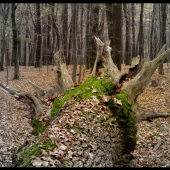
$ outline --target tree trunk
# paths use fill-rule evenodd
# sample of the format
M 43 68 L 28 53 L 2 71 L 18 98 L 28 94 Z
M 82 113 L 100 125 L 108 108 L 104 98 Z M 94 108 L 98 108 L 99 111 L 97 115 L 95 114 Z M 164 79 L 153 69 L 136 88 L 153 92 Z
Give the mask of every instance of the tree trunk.
M 67 48 L 68 43 L 67 42 L 68 28 L 68 5 L 69 4 L 65 3 L 63 9 L 64 7 L 63 12 L 64 10 L 63 21 L 63 29 L 62 27 L 63 31 L 63 53 L 64 59 L 66 62 L 68 58 L 67 53 L 68 48 L 67 50 L 68 46 Z
M 90 69 L 90 57 L 89 52 L 90 44 L 89 46 L 90 42 L 90 35 L 89 34 L 90 30 L 89 32 L 90 27 L 89 29 L 90 21 L 90 4 L 87 4 L 87 12 L 86 27 L 86 69 Z
M 61 60 L 59 56 L 60 51 L 54 55 L 57 65 L 54 69 L 56 76 L 55 81 L 61 89 L 64 85 L 68 85 L 63 97 L 59 93 L 58 89 L 52 93 L 56 92 L 58 96 L 44 99 L 33 96 L 29 96 L 28 94 L 21 95 L 21 91 L 15 90 L 0 83 L 1 87 L 19 100 L 29 103 L 26 98 L 32 99 L 29 105 L 35 110 L 39 106 L 36 112 L 39 117 L 33 118 L 32 123 L 34 127 L 34 133 L 38 135 L 39 133 L 39 138 L 37 138 L 31 142 L 28 142 L 13 154 L 13 164 L 16 166 L 33 166 L 38 167 L 42 166 L 53 167 L 94 167 L 101 166 L 114 167 L 129 166 L 129 162 L 134 157 L 129 153 L 135 149 L 137 128 L 135 123 L 145 120 L 160 117 L 168 117 L 170 114 L 164 113 L 159 113 L 142 109 L 137 102 L 137 98 L 143 91 L 146 87 L 155 71 L 161 63 L 170 53 L 170 49 L 165 50 L 166 46 L 165 44 L 156 58 L 151 61 L 144 62 L 141 68 L 137 66 L 141 57 L 133 58 L 131 68 L 134 69 L 138 67 L 138 71 L 135 75 L 131 76 L 129 80 L 126 79 L 126 73 L 121 73 L 115 65 L 111 57 L 111 49 L 109 46 L 110 42 L 103 43 L 101 40 L 95 37 L 97 48 L 97 54 L 91 77 L 89 77 L 81 86 L 69 88 L 74 85 L 73 83 L 66 69 L 66 65 Z M 41 112 L 41 102 L 49 103 L 55 99 L 50 115 L 49 112 Z M 102 77 L 96 77 L 99 67 L 97 66 L 103 63 L 106 69 L 106 76 Z M 43 90 L 34 85 L 36 90 L 37 89 L 42 92 L 44 96 Z M 80 157 L 82 162 L 74 161 L 74 159 L 78 160 Z M 77 153 L 76 158 L 73 153 Z M 81 149 L 84 151 L 80 153 Z
M 132 14 L 132 57 L 136 57 L 135 44 L 135 33 L 134 24 L 135 26 L 134 21 L 134 12 L 135 8 L 134 7 L 134 3 L 131 4 L 132 10 L 131 8 Z
M 166 8 L 167 4 L 166 3 L 162 3 L 161 6 L 161 14 L 162 18 L 161 25 L 161 32 L 160 30 L 161 38 L 161 45 L 166 44 L 166 19 L 167 17 L 166 12 Z M 163 64 L 164 60 L 161 65 L 160 65 L 158 70 L 159 74 L 164 75 Z
M 144 52 L 143 43 L 144 39 L 143 34 L 143 13 L 144 3 L 141 3 L 141 9 L 140 18 L 139 33 L 139 53 L 141 60 L 144 58 Z
M 72 4 L 73 18 L 73 31 L 72 35 L 73 41 L 73 66 L 72 79 L 74 83 L 76 82 L 76 78 L 77 64 L 77 48 L 76 50 L 77 46 L 77 14 L 78 16 L 77 12 L 77 8 L 78 4 L 74 3 Z
M 92 71 L 96 57 L 97 50 L 95 41 L 94 36 L 98 36 L 99 15 L 99 4 L 92 4 L 91 17 L 92 20 L 91 21 L 92 27 L 90 31 L 92 32 L 90 32 L 90 36 L 89 39 L 90 37 L 89 43 L 90 41 L 90 47 L 93 47 L 90 50 L 89 54 L 90 58 L 90 67 L 91 71 Z
M 126 39 L 125 54 L 125 64 L 128 65 L 130 64 L 130 54 L 129 43 L 130 39 L 129 41 L 130 37 L 129 32 L 129 12 L 127 10 L 127 4 L 125 3 L 123 3 L 124 11 L 125 15 L 126 27 Z
M 111 41 L 111 43 L 112 53 L 111 53 L 114 64 L 115 63 L 119 70 L 121 70 L 122 46 L 122 19 L 121 8 L 121 4 L 116 3 L 110 4 L 111 3 L 106 3 L 106 12 L 108 27 L 109 38 Z M 110 7 L 110 11 L 109 9 Z
M 156 6 L 157 5 L 153 4 L 153 9 L 152 20 L 151 27 L 150 40 L 150 53 L 151 61 L 154 57 L 153 54 L 153 50 L 152 46 L 153 48 L 153 44 L 152 41 L 153 43 L 152 36 L 153 38 L 153 33 L 154 29 L 153 31 L 154 27 L 153 29 L 154 25 L 155 15 Z
M 19 29 L 18 31 L 18 42 L 17 51 L 18 53 L 19 65 L 21 65 L 22 58 L 21 55 L 21 38 L 20 40 L 21 36 Z
M 40 13 L 40 3 L 36 3 L 36 12 L 37 20 L 36 27 L 37 41 L 36 56 L 35 68 L 36 67 L 40 67 L 41 65 L 40 60 L 41 62 L 41 40 L 42 42 L 41 35 L 41 28 Z
M 6 50 L 5 44 L 6 46 L 5 39 L 6 24 L 7 18 L 8 20 L 9 10 L 9 3 L 5 3 L 3 4 L 1 3 L 0 7 L 0 11 L 3 18 L 3 23 L 2 27 L 3 25 L 2 40 L 2 46 L 1 50 L 2 48 L 1 58 L 0 67 L 0 71 L 3 71 L 4 69 L 4 62 L 5 48 Z
M 11 16 L 12 21 L 13 37 L 13 50 L 14 66 L 14 78 L 12 79 L 17 79 L 18 81 L 19 77 L 19 61 L 17 49 L 18 49 L 18 37 L 17 33 L 18 33 L 16 25 L 15 16 L 15 11 L 17 7 L 14 2 L 13 4 L 12 2 L 11 7 L 11 11 L 12 9 Z

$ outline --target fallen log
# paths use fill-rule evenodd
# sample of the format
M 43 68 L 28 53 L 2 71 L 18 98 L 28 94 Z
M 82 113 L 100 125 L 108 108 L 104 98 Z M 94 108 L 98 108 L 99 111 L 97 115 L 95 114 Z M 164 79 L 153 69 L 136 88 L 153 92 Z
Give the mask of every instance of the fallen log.
M 34 127 L 34 131 L 39 137 L 32 141 L 28 142 L 15 152 L 13 156 L 13 162 L 15 166 L 21 166 L 26 167 L 30 166 L 41 167 L 101 167 L 105 166 L 107 167 L 128 166 L 130 161 L 134 157 L 129 153 L 134 150 L 136 143 L 136 137 L 137 129 L 135 124 L 138 122 L 159 117 L 166 117 L 170 115 L 166 113 L 159 113 L 142 109 L 137 102 L 137 98 L 143 91 L 145 89 L 156 69 L 164 60 L 170 52 L 170 49 L 165 50 L 165 44 L 155 59 L 151 61 L 144 61 L 134 74 L 129 75 L 129 79 L 126 80 L 128 73 L 124 72 L 120 72 L 112 60 L 111 55 L 111 49 L 109 46 L 110 41 L 103 43 L 100 39 L 96 38 L 98 52 L 91 76 L 84 83 L 77 87 L 72 87 L 73 85 L 72 81 L 64 64 L 58 57 L 56 63 L 58 63 L 56 68 L 54 68 L 56 76 L 55 77 L 55 84 L 50 93 L 41 89 L 39 93 L 42 97 L 50 96 L 48 100 L 54 101 L 51 111 L 51 115 L 45 112 L 39 113 L 38 117 L 33 118 L 32 122 Z M 106 69 L 104 77 L 98 77 L 99 67 L 103 63 Z M 133 59 L 137 61 L 131 64 L 131 69 L 138 68 L 137 59 Z M 17 92 L 11 88 L 10 94 L 14 95 L 22 92 Z M 31 96 L 31 101 L 35 102 L 33 96 Z M 6 91 L 5 86 L 0 84 Z M 36 103 L 33 108 L 36 110 Z M 59 52 L 54 55 L 59 56 Z M 42 98 L 43 102 L 47 99 Z M 27 96 L 24 93 L 23 98 Z

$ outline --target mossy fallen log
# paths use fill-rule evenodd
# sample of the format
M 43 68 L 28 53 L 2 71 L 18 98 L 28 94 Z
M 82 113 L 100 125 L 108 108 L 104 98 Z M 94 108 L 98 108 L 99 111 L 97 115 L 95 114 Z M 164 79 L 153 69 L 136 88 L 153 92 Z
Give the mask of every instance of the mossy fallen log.
M 135 116 L 132 115 L 131 103 L 127 99 L 127 94 L 123 92 L 120 94 L 115 93 L 114 89 L 114 85 L 107 75 L 102 78 L 98 79 L 94 77 L 90 77 L 81 85 L 77 87 L 73 87 L 69 89 L 63 98 L 55 99 L 51 113 L 51 118 L 55 118 L 51 124 L 47 122 L 46 129 L 38 119 L 34 119 L 34 132 L 40 136 L 31 141 L 28 144 L 23 146 L 14 153 L 13 158 L 14 166 L 29 167 L 33 166 L 40 167 L 38 166 L 59 167 L 81 167 L 106 166 L 110 167 L 115 166 L 128 166 L 129 160 L 131 156 L 130 153 L 134 149 L 136 142 L 136 135 Z M 121 159 L 125 157 L 127 159 Z
M 159 117 L 166 117 L 170 116 L 168 113 L 159 113 L 143 109 L 139 105 L 137 101 L 138 96 L 142 93 L 151 80 L 151 77 L 157 68 L 170 53 L 170 49 L 165 50 L 166 46 L 165 44 L 155 59 L 148 61 L 147 59 L 137 66 L 138 62 L 133 62 L 129 73 L 124 72 L 120 72 L 112 60 L 111 55 L 111 49 L 108 41 L 104 43 L 99 39 L 95 37 L 97 46 L 97 55 L 92 74 L 84 83 L 77 87 L 73 87 L 72 81 L 64 64 L 59 57 L 59 51 L 54 55 L 57 65 L 55 69 L 55 86 L 45 91 L 34 84 L 36 91 L 41 97 L 36 97 L 9 87 L 7 87 L 0 83 L 0 86 L 7 91 L 17 99 L 30 105 L 32 115 L 37 115 L 32 118 L 32 124 L 34 127 L 33 133 L 39 136 L 32 141 L 28 141 L 19 149 L 13 155 L 13 160 L 14 166 L 28 167 L 32 166 L 39 167 L 105 167 L 128 166 L 133 156 L 129 153 L 134 150 L 136 142 L 136 133 L 137 131 L 135 123 L 142 121 Z M 53 107 L 50 112 L 46 110 L 41 112 L 45 107 L 45 100 L 53 101 Z M 105 67 L 105 77 L 100 76 L 99 68 L 102 63 Z M 44 94 L 50 98 L 43 98 Z M 138 56 L 134 61 L 140 60 Z

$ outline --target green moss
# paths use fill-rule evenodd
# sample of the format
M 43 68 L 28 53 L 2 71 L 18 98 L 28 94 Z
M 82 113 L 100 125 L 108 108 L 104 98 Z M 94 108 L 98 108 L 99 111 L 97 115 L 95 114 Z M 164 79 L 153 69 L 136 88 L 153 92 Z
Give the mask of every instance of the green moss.
M 52 143 L 50 140 L 48 140 L 44 142 L 42 148 L 42 149 L 47 150 L 49 148 L 51 148 L 51 151 L 55 150 L 53 149 L 57 147 L 57 145 Z
M 31 164 L 31 160 L 30 158 L 32 155 L 37 156 L 41 155 L 40 154 L 41 147 L 40 149 L 39 144 L 36 144 L 30 147 L 27 147 L 27 145 L 24 149 L 23 145 L 20 149 L 19 148 L 15 154 L 14 152 L 12 159 L 12 163 L 13 163 L 15 167 L 34 167 Z M 20 159 L 18 161 L 16 154 L 19 153 L 18 155 L 20 155 Z
M 49 125 L 43 126 L 42 127 L 42 122 L 34 118 L 33 117 L 32 123 L 34 128 L 33 131 L 34 134 L 37 135 L 40 133 L 44 132 L 44 131 L 47 127 Z M 48 125 L 50 123 L 49 121 Z
M 48 150 L 46 149 L 51 148 L 52 151 L 57 147 L 56 144 L 51 144 L 53 143 L 49 140 L 48 140 L 43 143 L 44 144 L 39 143 L 32 145 L 34 146 L 23 145 L 14 153 L 12 159 L 12 163 L 13 163 L 15 167 L 33 167 L 31 163 L 31 161 L 30 157 L 33 155 L 37 157 L 41 156 L 40 155 L 40 151 L 41 149 Z M 16 155 L 20 155 L 20 159 L 18 160 Z
M 32 123 L 34 127 L 33 133 L 37 136 L 39 132 L 40 133 L 44 132 L 47 127 L 57 114 L 57 113 L 61 108 L 64 104 L 65 102 L 72 98 L 72 96 L 75 96 L 75 100 L 77 101 L 81 98 L 91 99 L 91 96 L 96 96 L 99 100 L 99 95 L 101 95 L 113 93 L 113 88 L 114 84 L 109 80 L 107 76 L 104 76 L 103 79 L 99 79 L 99 80 L 93 77 L 89 77 L 83 84 L 72 90 L 72 88 L 70 88 L 62 99 L 55 99 L 53 103 L 53 107 L 51 110 L 51 117 L 49 120 L 49 121 L 46 126 L 42 126 L 42 124 L 39 120 L 33 119 Z M 94 89 L 100 91 L 97 93 L 93 93 L 92 90 Z M 92 87 L 94 88 L 91 88 Z M 87 89 L 88 88 L 90 89 Z
M 116 118 L 117 118 L 119 126 L 122 131 L 124 139 L 124 148 L 123 152 L 124 154 L 128 153 L 133 150 L 135 145 L 136 145 L 136 135 L 137 129 L 135 123 L 135 116 L 132 115 L 132 110 L 131 105 L 132 105 L 127 99 L 127 94 L 123 92 L 121 93 L 116 95 L 116 98 L 122 102 L 122 106 L 116 105 L 115 105 L 113 100 L 109 100 L 109 102 L 105 104 L 108 106 L 109 106 L 110 109 Z

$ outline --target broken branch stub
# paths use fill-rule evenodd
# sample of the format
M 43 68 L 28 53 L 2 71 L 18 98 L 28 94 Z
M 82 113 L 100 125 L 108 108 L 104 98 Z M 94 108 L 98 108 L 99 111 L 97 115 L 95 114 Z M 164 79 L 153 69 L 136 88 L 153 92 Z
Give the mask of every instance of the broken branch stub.
M 59 94 L 63 94 L 64 95 L 70 87 L 74 85 L 74 84 L 69 74 L 65 64 L 60 57 L 60 52 L 62 51 L 59 51 L 55 53 L 53 57 L 54 57 L 55 65 L 53 69 L 55 74 L 55 80 L 54 78 L 55 85 L 53 86 L 48 87 L 47 91 L 46 91 L 40 87 L 36 85 L 30 81 L 29 82 L 35 89 L 35 93 L 45 98 L 53 97 Z
M 125 72 L 120 72 L 116 66 L 113 62 L 112 58 L 111 57 L 111 52 L 112 48 L 109 46 L 110 42 L 110 41 L 105 42 L 107 43 L 103 43 L 100 39 L 95 37 L 96 42 L 97 46 L 97 55 L 93 69 L 92 74 L 93 77 L 95 77 L 97 73 L 96 72 L 97 63 L 99 62 L 103 62 L 104 65 L 106 69 L 105 72 L 105 74 L 110 76 L 111 80 L 114 84 L 118 84 L 120 79 L 127 73 Z
M 54 60 L 56 64 L 54 67 L 55 79 L 54 78 L 55 86 L 52 86 L 48 88 L 46 93 L 44 97 L 46 98 L 51 97 L 53 97 L 57 95 L 58 94 L 65 94 L 70 87 L 74 85 L 74 84 L 70 76 L 66 67 L 66 65 L 62 60 L 60 57 L 60 50 L 54 54 Z

